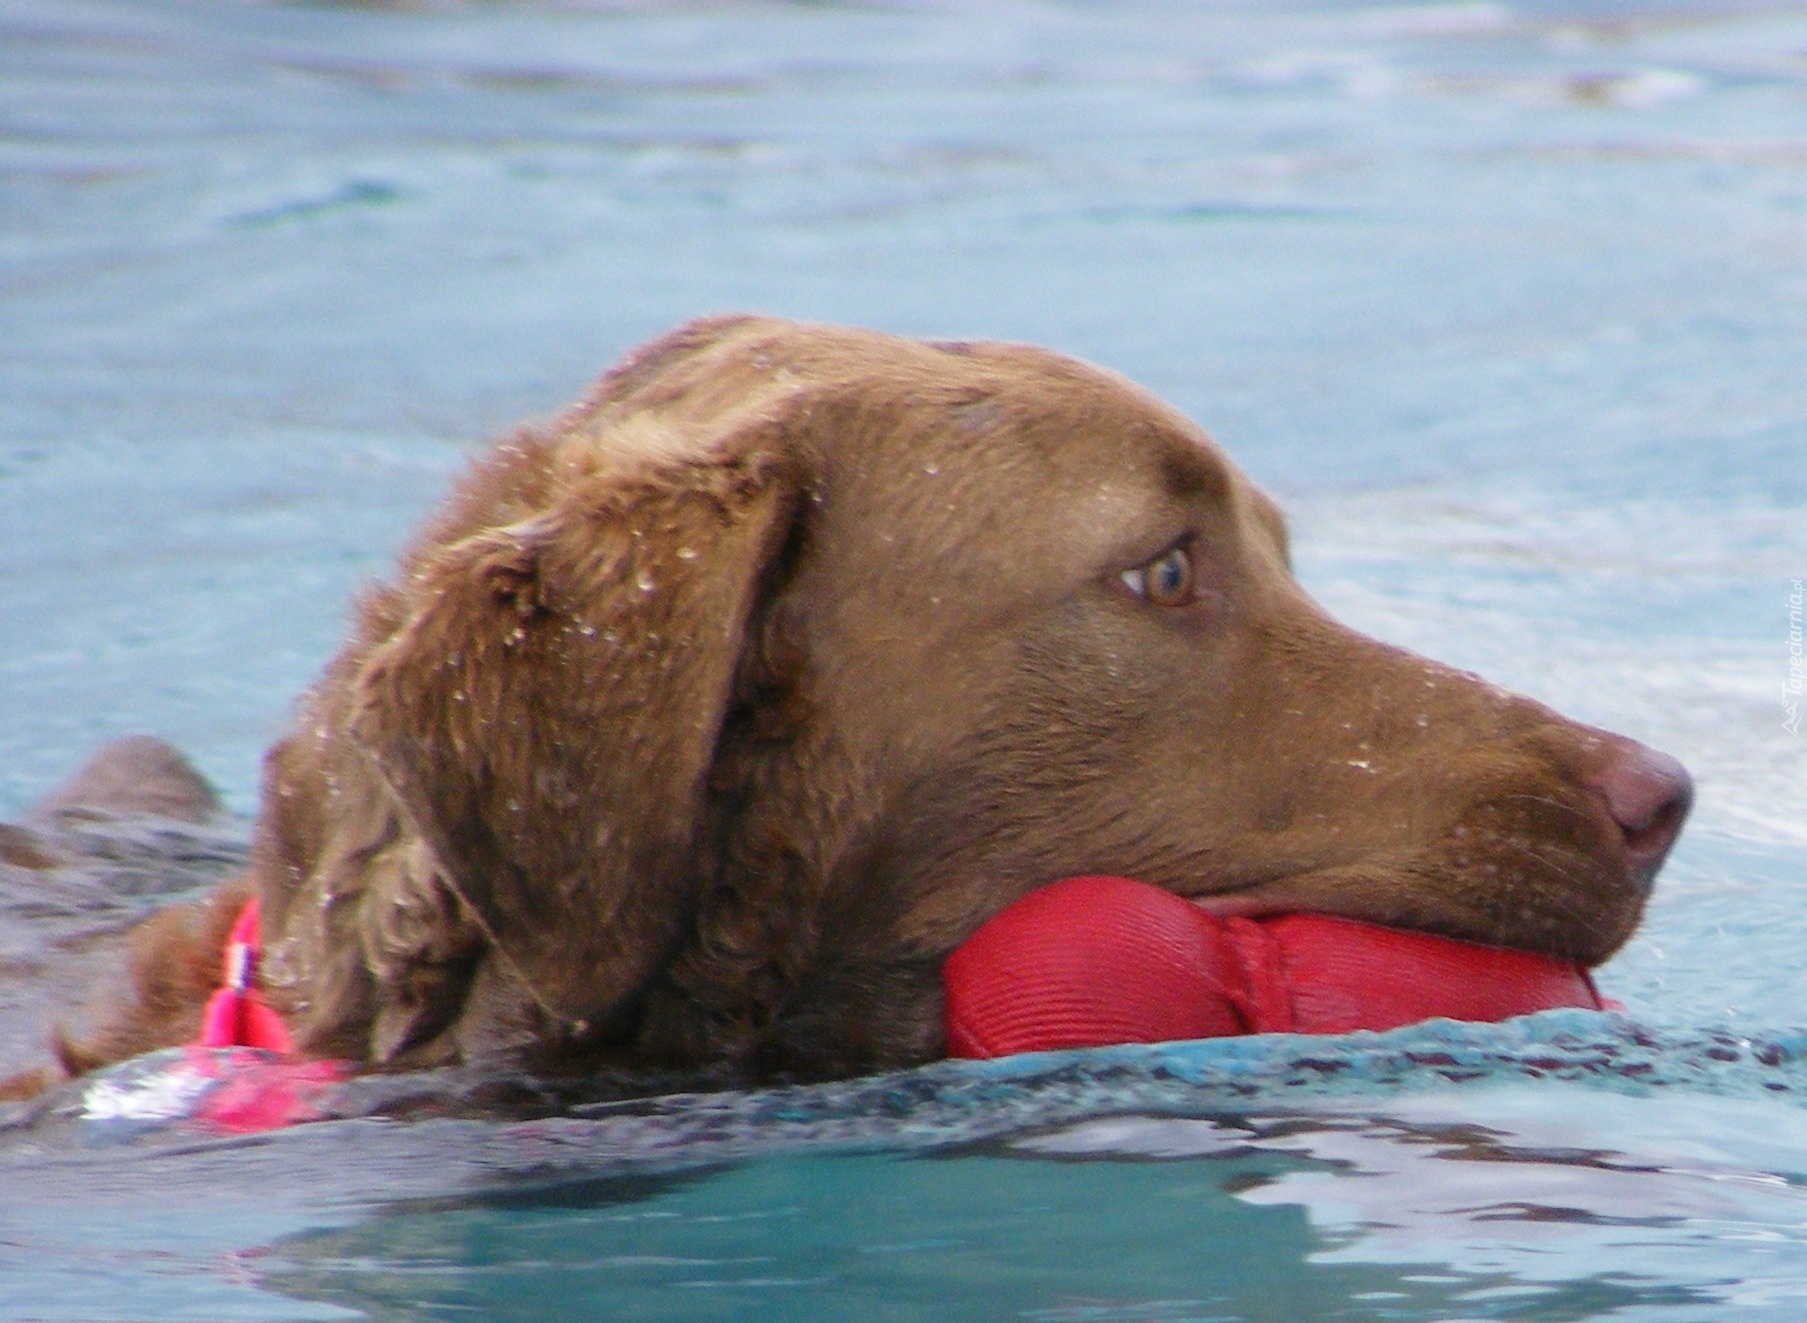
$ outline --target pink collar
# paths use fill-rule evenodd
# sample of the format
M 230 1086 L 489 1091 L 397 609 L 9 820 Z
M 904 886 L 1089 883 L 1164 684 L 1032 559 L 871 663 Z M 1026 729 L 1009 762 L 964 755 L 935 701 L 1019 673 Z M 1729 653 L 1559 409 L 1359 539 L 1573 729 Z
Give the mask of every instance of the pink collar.
M 223 983 L 206 1004 L 195 1046 L 208 1047 L 249 1046 L 289 1055 L 293 1050 L 293 1041 L 281 1016 L 265 1003 L 254 986 L 261 952 L 260 901 L 255 895 L 242 908 L 228 937 L 223 954 Z

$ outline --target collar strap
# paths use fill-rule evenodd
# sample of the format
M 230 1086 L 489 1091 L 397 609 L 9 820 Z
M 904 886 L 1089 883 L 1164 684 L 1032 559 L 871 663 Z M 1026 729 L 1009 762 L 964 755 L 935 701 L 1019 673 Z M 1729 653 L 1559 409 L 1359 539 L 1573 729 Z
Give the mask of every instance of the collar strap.
M 223 953 L 222 984 L 206 1004 L 195 1045 L 203 1047 L 249 1046 L 283 1054 L 293 1053 L 293 1040 L 281 1016 L 264 1002 L 255 985 L 262 948 L 259 898 L 253 897 L 243 906 L 229 934 Z

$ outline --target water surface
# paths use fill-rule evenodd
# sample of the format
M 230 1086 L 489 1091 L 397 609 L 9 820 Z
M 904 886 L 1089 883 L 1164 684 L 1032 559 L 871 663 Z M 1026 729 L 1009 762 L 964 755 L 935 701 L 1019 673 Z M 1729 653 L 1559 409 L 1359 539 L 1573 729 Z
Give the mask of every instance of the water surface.
M 1301 1103 L 1288 1057 L 1233 1100 L 1189 1080 L 1068 1097 L 1057 1077 L 1023 1085 L 1041 1111 L 972 1101 L 973 1127 L 937 1130 L 916 1087 L 844 1100 L 860 1124 L 783 1141 L 774 1118 L 739 1100 L 746 1145 L 711 1151 L 692 1128 L 649 1156 L 580 1115 L 535 1141 L 583 1158 L 472 1170 L 457 1154 L 516 1150 L 523 1122 L 344 1119 L 261 1141 L 108 1141 L 53 1127 L 0 1145 L 0 1314 L 29 1319 L 590 1317 L 1463 1318 L 1800 1318 L 1802 1119 L 1792 1086 L 1739 1042 L 1789 1046 L 1807 1011 L 1807 751 L 1787 720 L 1789 590 L 1807 571 L 1807 7 L 1789 3 L 708 5 L 314 5 L 6 0 L 0 4 L 0 818 L 29 805 L 104 737 L 150 730 L 187 749 L 241 813 L 254 807 L 258 756 L 340 636 L 349 595 L 381 568 L 466 453 L 519 417 L 551 413 L 623 349 L 694 313 L 740 307 L 925 334 L 1029 339 L 1114 367 L 1180 404 L 1289 506 L 1306 586 L 1347 621 L 1668 749 L 1696 771 L 1701 799 L 1642 933 L 1600 977 L 1656 1042 L 1643 1077 L 1528 1079 L 1525 1059 L 1586 1060 L 1552 1028 L 1462 1080 L 1425 1065 Z

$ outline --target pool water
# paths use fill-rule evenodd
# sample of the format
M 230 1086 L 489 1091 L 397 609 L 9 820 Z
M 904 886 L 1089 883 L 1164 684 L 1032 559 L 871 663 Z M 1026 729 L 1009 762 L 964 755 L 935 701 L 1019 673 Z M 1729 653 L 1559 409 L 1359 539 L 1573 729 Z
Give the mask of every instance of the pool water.
M 274 1136 L 222 1140 L 156 1128 L 127 1135 L 57 1112 L 0 1132 L 0 1318 L 42 1320 L 379 1318 L 1784 1319 L 1807 1317 L 1807 1075 L 1807 747 L 1792 720 L 1790 598 L 1807 574 L 1807 3 L 1493 3 L 299 4 L 0 0 L 0 819 L 18 813 L 106 737 L 149 730 L 188 750 L 240 814 L 254 809 L 258 756 L 338 639 L 354 589 L 377 573 L 471 448 L 520 417 L 550 414 L 622 350 L 694 313 L 740 307 L 915 333 L 1034 340 L 1123 371 L 1197 417 L 1290 510 L 1305 585 L 1345 621 L 1669 750 L 1696 772 L 1700 798 L 1641 934 L 1599 976 L 1628 1013 L 1307 1042 L 1208 1044 L 931 1071 L 860 1085 L 509 1118 L 370 1106 Z

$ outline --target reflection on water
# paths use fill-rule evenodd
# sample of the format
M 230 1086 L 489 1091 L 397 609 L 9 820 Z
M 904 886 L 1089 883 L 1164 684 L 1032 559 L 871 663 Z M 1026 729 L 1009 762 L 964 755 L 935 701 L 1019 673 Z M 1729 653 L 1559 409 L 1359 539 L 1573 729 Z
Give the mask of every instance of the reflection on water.
M 270 1136 L 222 1140 L 174 1128 L 78 1119 L 79 1105 L 52 1099 L 52 1115 L 0 1141 L 0 1268 L 14 1281 L 57 1283 L 63 1318 L 118 1317 L 99 1304 L 111 1283 L 133 1281 L 145 1317 L 180 1317 L 196 1289 L 219 1317 L 264 1317 L 276 1296 L 375 1317 L 821 1317 L 1590 1318 L 1695 1319 L 1736 1304 L 1741 1318 L 1798 1319 L 1803 1294 L 1807 1116 L 1798 1105 L 1804 1043 L 1663 1039 L 1613 1018 L 1571 1010 L 1492 1027 L 1434 1023 L 1384 1035 L 1249 1038 L 959 1064 L 869 1080 L 768 1091 L 578 1105 L 535 1119 L 496 1119 L 475 1088 L 460 1100 L 435 1079 L 353 1081 L 333 1120 Z
M 1326 1245 L 1298 1207 L 1250 1207 L 1238 1194 L 1314 1164 L 1246 1151 L 1182 1163 L 1027 1163 L 992 1154 L 963 1154 L 949 1161 L 851 1155 L 748 1164 L 629 1203 L 600 1190 L 574 1205 L 562 1199 L 389 1214 L 344 1230 L 299 1236 L 274 1246 L 259 1268 L 266 1284 L 289 1295 L 410 1320 L 443 1317 L 460 1310 L 500 1319 L 558 1316 L 572 1318 L 867 1317 L 1032 1318 L 1333 1318 L 1353 1299 L 1383 1295 L 1413 1309 L 1404 1317 L 1433 1317 L 1461 1294 L 1444 1284 L 1399 1286 L 1396 1272 L 1362 1265 L 1313 1267 L 1309 1256 Z
M 1698 1136 L 1752 1119 L 1705 1109 L 1693 1141 L 1668 1152 L 1578 1147 L 1607 1136 L 1599 1114 L 1581 1126 L 1505 1098 L 1523 1131 L 1415 1115 L 1251 1115 L 1210 1118 L 1111 1117 L 930 1156 L 845 1155 L 754 1161 L 661 1182 L 606 1182 L 394 1209 L 347 1227 L 284 1238 L 258 1260 L 259 1281 L 288 1295 L 404 1320 L 472 1313 L 495 1318 L 909 1317 L 1078 1319 L 1584 1319 L 1608 1315 L 1680 1320 L 1731 1305 L 1800 1308 L 1799 1233 L 1771 1234 L 1804 1213 L 1798 1165 L 1787 1174 L 1729 1166 Z M 1762 1248 L 1737 1250 L 1742 1281 L 1726 1280 L 1724 1248 L 1755 1238 Z M 1636 1104 L 1605 1109 L 1637 1125 Z

